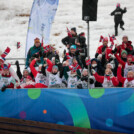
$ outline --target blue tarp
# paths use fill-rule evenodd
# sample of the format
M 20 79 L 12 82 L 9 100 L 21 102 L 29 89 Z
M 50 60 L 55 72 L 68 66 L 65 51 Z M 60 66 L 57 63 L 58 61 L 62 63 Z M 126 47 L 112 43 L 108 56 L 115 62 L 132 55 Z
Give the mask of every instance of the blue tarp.
M 37 121 L 66 125 L 88 128 L 104 130 L 112 131 L 117 132 L 130 133 L 130 134 L 134 132 L 134 89 L 124 88 L 115 88 L 111 89 L 94 89 L 90 90 L 86 89 L 33 89 L 8 89 L 4 92 L 0 92 L 0 117 L 7 117 L 21 119 Z

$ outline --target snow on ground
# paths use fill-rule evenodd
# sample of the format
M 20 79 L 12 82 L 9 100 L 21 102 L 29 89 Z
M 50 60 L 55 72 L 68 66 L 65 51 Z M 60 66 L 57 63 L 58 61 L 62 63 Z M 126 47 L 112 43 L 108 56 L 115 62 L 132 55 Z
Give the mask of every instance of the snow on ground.
M 0 22 L 0 50 L 4 50 L 7 46 L 11 47 L 12 50 L 8 56 L 8 58 L 24 58 L 25 54 L 25 48 L 27 31 L 29 18 L 28 16 L 30 13 L 32 5 L 33 0 L 0 0 L 0 13 L 1 17 Z M 114 34 L 114 24 L 113 17 L 110 16 L 110 14 L 115 8 L 116 2 L 120 2 L 122 7 L 127 7 L 128 11 L 124 16 L 125 26 L 126 31 L 123 31 L 119 30 L 119 35 L 117 39 L 118 39 L 119 43 L 121 43 L 121 37 L 124 35 L 128 35 L 131 41 L 132 40 L 133 42 L 134 28 L 133 24 L 134 20 L 134 7 L 133 9 L 134 1 L 132 0 L 99 0 L 98 7 L 98 18 L 97 22 L 91 22 L 90 25 L 90 53 L 91 57 L 94 57 L 95 52 L 98 46 L 98 43 L 100 35 L 108 36 L 108 34 Z M 77 29 L 78 33 L 83 32 L 87 32 L 86 27 L 87 29 L 87 24 L 83 21 L 81 20 L 82 16 L 82 0 L 59 0 L 59 5 L 57 13 L 52 27 L 51 34 L 50 43 L 55 44 L 56 44 L 57 49 L 60 50 L 60 54 L 63 54 L 62 53 L 65 48 L 61 43 L 61 39 L 67 35 L 66 31 L 66 27 L 77 27 Z M 20 41 L 22 45 L 20 49 L 18 50 L 17 51 L 16 44 L 17 41 Z

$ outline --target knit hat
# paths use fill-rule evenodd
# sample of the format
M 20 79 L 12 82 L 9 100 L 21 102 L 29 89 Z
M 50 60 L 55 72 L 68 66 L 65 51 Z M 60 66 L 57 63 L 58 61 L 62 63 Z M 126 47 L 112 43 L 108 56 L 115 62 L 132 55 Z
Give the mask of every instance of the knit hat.
M 113 65 L 110 63 L 106 64 L 111 66 L 111 69 L 113 69 Z
M 57 69 L 58 71 L 58 67 L 59 66 L 55 65 L 54 64 L 53 69 Z
M 74 27 L 70 29 L 73 31 L 76 32 L 76 28 Z
M 27 76 L 26 78 L 30 80 L 33 80 L 31 76 Z
M 103 40 L 103 42 L 106 41 L 108 42 L 108 38 L 106 36 Z
M 120 3 L 117 3 L 116 7 L 120 7 Z
M 35 38 L 34 41 L 34 43 L 40 43 L 40 39 L 39 38 Z
M 121 38 L 124 39 L 122 38 L 127 38 L 128 40 L 128 36 L 126 35 L 125 35 Z
M 23 74 L 25 70 L 26 71 L 29 73 L 29 70 L 28 69 L 24 69 L 23 72 Z
M 73 45 L 69 48 L 72 49 L 76 49 L 76 45 Z
M 128 51 L 124 50 L 121 52 L 121 56 L 122 55 L 125 53 L 127 56 L 127 52 Z
M 9 66 L 5 64 L 4 64 L 2 68 L 5 69 L 7 69 L 8 71 L 9 67 Z
M 129 58 L 133 58 L 133 55 L 130 55 L 130 54 L 126 57 Z

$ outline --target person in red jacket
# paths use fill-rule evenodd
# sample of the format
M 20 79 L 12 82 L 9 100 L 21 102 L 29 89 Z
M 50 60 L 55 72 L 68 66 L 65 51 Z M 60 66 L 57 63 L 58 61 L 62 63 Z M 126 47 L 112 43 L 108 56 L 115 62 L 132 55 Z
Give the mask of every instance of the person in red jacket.
M 127 77 L 127 75 L 129 71 L 133 71 L 134 73 L 134 65 L 132 61 L 133 61 L 133 56 L 132 55 L 128 55 L 127 58 L 127 62 L 125 62 L 116 54 L 115 56 L 118 62 L 123 66 L 124 72 L 124 77 Z
M 118 46 L 117 45 L 114 51 L 117 52 L 117 55 L 118 53 L 121 58 L 121 54 L 123 50 L 126 50 L 128 54 L 132 54 L 133 53 L 133 49 L 132 42 L 128 40 L 128 36 L 124 35 L 126 36 L 123 36 L 122 40 L 122 44 Z
M 105 76 L 101 76 L 97 74 L 99 73 L 95 72 L 96 71 L 92 69 L 92 72 L 96 80 L 97 81 L 101 83 L 102 83 L 103 87 L 106 88 L 113 87 L 117 87 L 119 84 L 119 82 L 117 78 L 112 75 L 112 71 L 110 69 L 106 69 L 105 72 Z
M 102 57 L 103 54 L 104 56 L 106 49 L 107 47 L 108 49 L 108 38 L 106 36 L 103 40 L 103 45 L 99 46 L 96 52 L 95 57 L 96 58 L 97 58 L 99 57 L 97 56 Z
M 36 70 L 34 66 L 37 60 L 40 60 L 36 58 L 31 62 L 30 67 L 31 71 L 35 79 L 36 85 L 35 83 L 35 88 L 47 88 L 49 83 L 49 82 L 48 78 L 46 74 L 45 68 L 46 67 L 42 66 L 41 71 L 39 68 L 39 72 Z M 52 66 L 53 66 L 51 61 L 47 58 L 44 58 L 44 61 L 46 61 L 48 66 L 47 71 L 50 72 L 52 71 Z M 42 69 L 43 72 L 41 72 Z
M 11 76 L 9 69 L 11 65 L 10 64 L 6 65 L 8 64 L 3 64 L 2 67 L 3 71 L 2 69 L 2 74 L 0 76 L 0 89 L 1 87 L 3 92 L 4 90 L 5 92 L 6 88 L 14 88 L 15 79 Z
M 32 78 L 32 77 L 28 75 L 26 78 L 26 82 L 17 87 L 18 88 L 35 88 L 35 83 Z
M 127 78 L 122 77 L 121 72 L 122 74 L 122 66 L 123 65 L 119 64 L 117 72 L 117 76 L 119 81 L 123 84 L 123 87 L 134 87 L 134 72 L 133 71 L 129 71 L 127 74 Z

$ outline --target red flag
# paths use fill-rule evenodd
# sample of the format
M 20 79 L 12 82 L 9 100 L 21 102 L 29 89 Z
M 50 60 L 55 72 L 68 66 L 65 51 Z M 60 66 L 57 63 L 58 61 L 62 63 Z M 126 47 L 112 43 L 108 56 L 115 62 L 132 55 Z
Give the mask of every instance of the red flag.
M 20 42 L 17 42 L 17 49 L 21 48 L 20 47 Z
M 42 40 L 41 45 L 43 48 L 43 37 L 42 35 Z
M 99 42 L 102 42 L 104 38 L 101 34 Z
M 69 37 L 72 37 L 72 35 L 69 29 L 68 28 L 67 26 L 67 32 Z
M 87 66 L 91 64 L 91 60 L 89 58 L 87 61 L 86 59 L 86 64 Z
M 7 56 L 10 51 L 10 48 L 8 46 L 5 51 L 2 53 L 1 57 L 4 58 Z
M 79 69 L 82 69 L 79 64 L 71 64 L 73 65 L 69 66 L 69 69 L 75 72 L 76 71 Z

